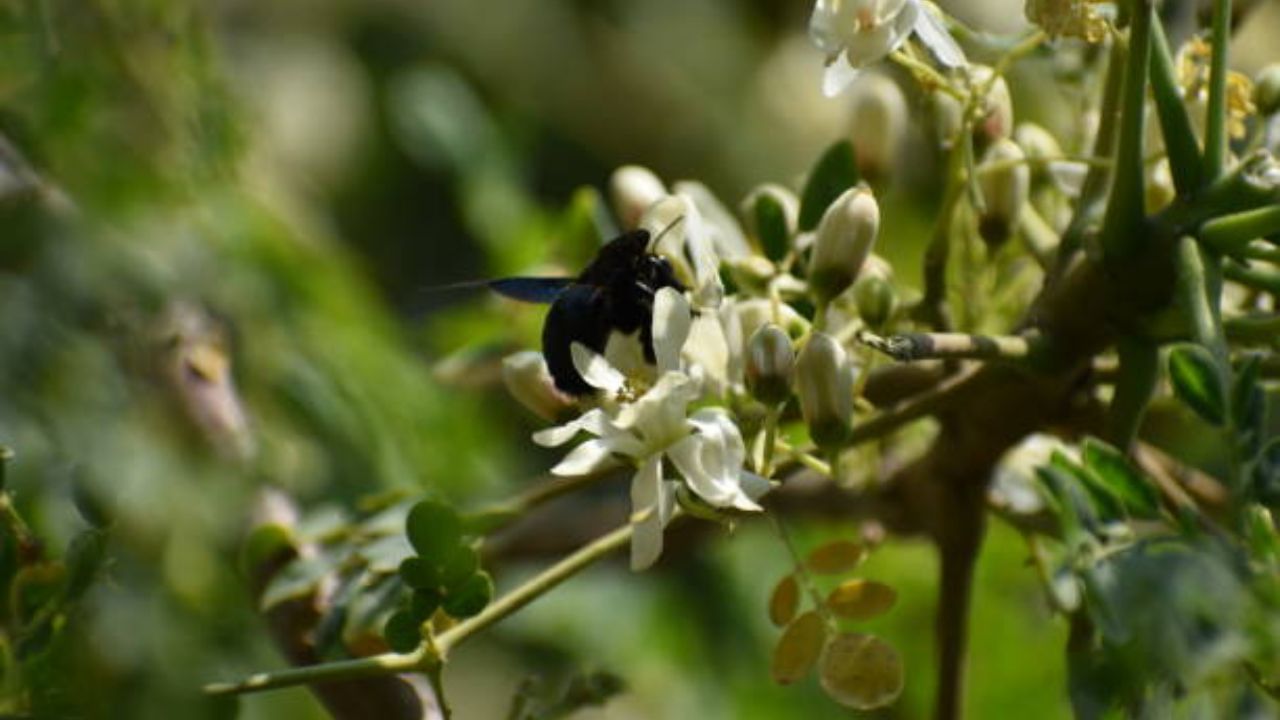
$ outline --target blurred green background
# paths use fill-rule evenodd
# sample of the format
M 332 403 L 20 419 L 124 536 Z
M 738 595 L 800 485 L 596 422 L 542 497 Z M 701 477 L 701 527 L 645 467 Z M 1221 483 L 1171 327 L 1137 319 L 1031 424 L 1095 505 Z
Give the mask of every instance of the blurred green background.
M 510 0 L 492 4 L 453 0 L 2 0 L 0 6 L 0 163 L 0 441 L 17 453 L 7 474 L 18 507 L 55 556 L 86 525 L 76 505 L 101 505 L 112 517 L 106 567 L 46 657 L 30 669 L 37 715 L 74 717 L 324 717 L 319 705 L 300 689 L 217 702 L 199 694 L 203 682 L 279 665 L 234 559 L 259 486 L 279 485 L 308 510 L 391 491 L 440 494 L 467 506 L 507 496 L 534 481 L 554 460 L 527 440 L 538 423 L 505 396 L 492 361 L 511 349 L 536 347 L 541 311 L 438 285 L 510 273 L 570 269 L 586 255 L 582 185 L 601 188 L 616 165 L 641 162 L 666 179 L 700 179 L 731 207 L 760 181 L 794 185 L 826 145 L 850 133 L 848 101 L 819 96 L 820 55 L 803 36 L 811 4 L 797 0 Z M 747 522 L 734 537 L 694 543 L 638 578 L 619 565 L 597 568 L 458 653 L 445 676 L 461 718 L 502 717 L 518 682 L 532 672 L 570 668 L 611 670 L 627 679 L 629 692 L 589 718 L 708 718 L 843 717 L 812 682 L 781 689 L 769 681 L 766 599 L 787 558 L 766 526 Z M 996 522 L 983 554 L 974 617 L 970 708 L 974 717 L 1065 717 L 1064 625 L 1050 620 L 1017 534 Z M 901 603 L 873 627 L 904 653 L 908 676 L 904 698 L 880 717 L 920 718 L 929 712 L 935 559 L 926 544 L 891 541 L 867 565 L 867 575 L 897 586 Z M 913 122 L 907 156 L 888 187 L 883 251 L 911 284 L 937 192 L 925 128 Z M 1074 123 L 1069 63 L 1041 57 L 1018 69 L 1028 78 L 1055 76 L 1064 85 L 1013 83 L 1018 116 L 1062 129 Z M 973 25 L 1001 33 L 1023 29 L 1020 0 L 946 4 Z M 1264 33 L 1280 21 L 1273 1 L 1244 27 L 1235 63 L 1248 72 L 1268 59 Z M 500 591 L 547 557 L 529 557 L 496 568 Z M 802 545 L 852 531 L 847 526 L 798 525 Z M 217 381 L 212 391 L 193 389 L 190 367 Z M 910 115 L 920 116 L 921 97 L 907 94 Z

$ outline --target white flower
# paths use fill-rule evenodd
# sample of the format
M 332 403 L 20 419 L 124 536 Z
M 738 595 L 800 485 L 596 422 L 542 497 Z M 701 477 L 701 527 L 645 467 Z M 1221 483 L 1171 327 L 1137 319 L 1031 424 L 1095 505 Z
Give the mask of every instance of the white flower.
M 900 47 L 913 32 L 941 64 L 947 67 L 962 67 L 966 62 L 964 54 L 931 8 L 925 6 L 922 0 L 818 0 L 810 20 L 809 31 L 813 40 L 828 57 L 823 84 L 824 93 L 829 97 L 837 94 L 850 84 L 861 69 L 882 59 Z
M 712 230 L 695 202 L 684 194 L 665 196 L 652 205 L 644 214 L 640 222 L 640 227 L 649 231 L 652 237 L 658 238 L 653 251 L 669 259 L 681 280 L 692 284 L 692 294 L 695 304 L 701 307 L 718 307 L 725 291 L 719 273 L 719 259 L 715 249 Z
M 768 486 L 744 470 L 745 446 L 739 430 L 724 409 L 705 408 L 688 415 L 688 405 L 699 396 L 699 382 L 681 369 L 681 355 L 694 323 L 687 300 L 676 290 L 664 287 L 655 297 L 653 337 L 659 380 L 636 400 L 622 403 L 613 410 L 597 408 L 564 425 L 535 433 L 534 441 L 545 446 L 560 446 L 583 432 L 593 436 L 573 449 L 552 471 L 555 475 L 572 476 L 594 472 L 614 465 L 621 459 L 630 459 L 638 468 L 631 485 L 633 535 L 631 563 L 633 570 L 644 569 L 656 561 L 662 550 L 662 530 L 672 515 L 678 482 L 663 479 L 664 459 L 674 466 L 687 488 L 711 506 L 748 511 L 761 510 L 755 499 Z M 575 365 L 586 382 L 614 397 L 627 390 L 629 379 L 603 357 L 581 344 L 571 347 Z

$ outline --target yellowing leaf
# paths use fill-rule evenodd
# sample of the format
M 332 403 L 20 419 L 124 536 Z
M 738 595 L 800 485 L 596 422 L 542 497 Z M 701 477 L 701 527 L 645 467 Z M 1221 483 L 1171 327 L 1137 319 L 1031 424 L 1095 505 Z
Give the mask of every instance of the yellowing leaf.
M 900 656 L 894 648 L 878 638 L 866 634 L 844 633 L 832 639 L 821 654 L 820 681 L 823 688 L 832 699 L 845 706 L 861 710 L 875 709 L 891 704 L 900 694 L 903 688 L 903 666 Z
M 811 572 L 822 574 L 837 574 L 852 570 L 859 564 L 865 555 L 865 550 L 860 544 L 850 541 L 841 540 L 828 543 L 815 549 L 809 554 L 806 565 Z
M 795 616 L 799 605 L 799 587 L 794 575 L 788 575 L 780 580 L 774 589 L 769 602 L 769 616 L 772 623 L 776 626 L 783 626 L 790 622 Z
M 791 684 L 803 678 L 818 659 L 826 637 L 826 627 L 821 617 L 814 610 L 803 614 L 788 626 L 775 647 L 772 660 L 771 675 L 776 682 L 783 685 Z
M 854 579 L 842 583 L 829 594 L 826 604 L 833 612 L 841 617 L 856 620 L 866 620 L 882 614 L 892 608 L 896 601 L 896 591 L 891 587 L 882 583 L 860 579 Z

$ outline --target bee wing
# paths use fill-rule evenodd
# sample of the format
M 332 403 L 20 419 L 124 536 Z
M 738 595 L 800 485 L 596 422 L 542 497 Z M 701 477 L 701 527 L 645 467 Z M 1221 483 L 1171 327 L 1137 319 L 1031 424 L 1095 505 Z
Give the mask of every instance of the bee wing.
M 509 298 L 525 302 L 545 304 L 554 302 L 574 280 L 566 278 L 513 277 L 488 281 L 484 284 L 494 291 Z

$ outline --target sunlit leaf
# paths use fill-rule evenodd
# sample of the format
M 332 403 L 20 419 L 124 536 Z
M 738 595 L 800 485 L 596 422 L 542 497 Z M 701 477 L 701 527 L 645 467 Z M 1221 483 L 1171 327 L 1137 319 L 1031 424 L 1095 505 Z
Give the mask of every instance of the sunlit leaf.
M 1152 517 L 1158 512 L 1159 503 L 1158 496 L 1150 481 L 1131 464 L 1126 457 L 1115 448 L 1095 438 L 1088 438 L 1083 442 L 1082 455 L 1084 465 L 1123 505 L 1130 514 L 1141 517 Z
M 774 649 L 771 668 L 771 674 L 776 683 L 789 685 L 803 678 L 809 671 L 817 660 L 825 640 L 827 628 L 821 616 L 816 611 L 810 611 L 801 615 L 786 628 Z
M 904 669 L 900 655 L 893 647 L 874 636 L 854 633 L 844 633 L 833 638 L 823 650 L 820 671 L 820 682 L 827 694 L 842 705 L 861 710 L 869 710 L 886 706 L 895 701 L 902 691 L 904 684 Z
M 800 230 L 806 231 L 814 229 L 830 204 L 845 191 L 857 184 L 859 179 L 854 148 L 851 142 L 845 140 L 836 143 L 827 149 L 818 161 L 811 173 L 802 191 L 798 226 Z
M 288 564 L 273 577 L 263 593 L 260 603 L 261 609 L 265 611 L 284 601 L 301 598 L 316 592 L 322 579 L 335 568 L 332 559 L 325 556 L 298 558 Z
M 836 574 L 846 572 L 856 568 L 865 556 L 865 548 L 861 545 L 851 541 L 839 540 L 827 543 L 813 550 L 809 555 L 805 564 L 810 571 L 821 574 Z
M 787 575 L 777 583 L 771 595 L 769 603 L 769 616 L 772 623 L 776 626 L 784 626 L 794 618 L 799 605 L 800 590 L 794 575 Z
M 1198 345 L 1182 344 L 1171 350 L 1168 361 L 1170 378 L 1175 394 L 1189 407 L 1205 420 L 1213 425 L 1221 425 L 1225 419 L 1225 392 L 1216 360 L 1208 350 Z
M 828 607 L 836 614 L 847 619 L 864 620 L 876 617 L 890 610 L 896 602 L 897 594 L 893 588 L 882 583 L 860 579 L 852 579 L 841 584 L 828 595 L 826 602 Z
M 479 565 L 479 557 L 474 548 L 466 545 L 459 545 L 449 552 L 441 564 L 440 577 L 440 584 L 449 589 L 459 586 L 468 580 L 477 572 Z
M 418 554 L 429 559 L 441 558 L 458 544 L 461 538 L 461 524 L 458 516 L 452 508 L 437 501 L 428 500 L 417 503 L 410 511 L 406 520 L 406 531 L 410 542 Z

